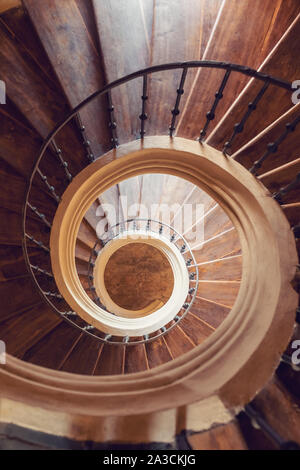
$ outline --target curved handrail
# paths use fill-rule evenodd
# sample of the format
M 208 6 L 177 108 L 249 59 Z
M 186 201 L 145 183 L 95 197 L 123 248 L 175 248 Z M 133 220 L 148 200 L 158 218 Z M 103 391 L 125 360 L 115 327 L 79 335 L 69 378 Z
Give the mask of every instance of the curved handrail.
M 178 106 L 180 99 L 179 95 L 183 92 L 182 88 L 187 70 L 194 68 L 200 68 L 223 69 L 226 73 L 212 109 L 215 109 L 225 87 L 228 77 L 231 72 L 237 72 L 264 82 L 264 86 L 258 95 L 258 100 L 270 83 L 281 88 L 292 91 L 292 87 L 291 83 L 255 70 L 246 66 L 226 62 L 201 60 L 197 61 L 177 62 L 152 66 L 137 71 L 116 80 L 108 84 L 101 89 L 95 92 L 89 96 L 69 112 L 66 117 L 59 122 L 49 134 L 44 141 L 41 147 L 39 154 L 33 167 L 32 172 L 27 185 L 25 201 L 22 214 L 23 218 L 23 249 L 25 262 L 38 291 L 51 307 L 52 303 L 45 296 L 38 283 L 31 266 L 26 241 L 26 225 L 27 207 L 29 204 L 29 196 L 34 176 L 38 170 L 39 164 L 47 149 L 52 142 L 55 146 L 54 140 L 55 136 L 75 117 L 79 116 L 79 112 L 86 106 L 96 98 L 105 94 L 109 94 L 111 90 L 123 84 L 140 77 L 144 77 L 144 87 L 145 85 L 145 77 L 151 74 L 162 71 L 180 69 L 183 71 L 181 83 L 177 91 L 178 95 L 175 106 L 175 108 L 172 112 L 173 116 L 172 123 L 172 127 L 178 112 Z M 213 119 L 211 112 L 207 114 L 207 126 L 209 121 Z M 32 240 L 40 246 L 47 249 L 41 242 L 38 242 L 31 237 Z M 59 203 L 59 200 L 54 191 L 54 195 Z M 143 114 L 140 117 L 143 124 Z M 143 139 L 144 130 L 141 136 Z M 200 141 L 203 139 L 200 134 Z M 144 113 L 144 101 L 143 103 L 143 111 Z M 47 183 L 49 188 L 51 186 Z M 54 307 L 57 312 L 58 310 Z

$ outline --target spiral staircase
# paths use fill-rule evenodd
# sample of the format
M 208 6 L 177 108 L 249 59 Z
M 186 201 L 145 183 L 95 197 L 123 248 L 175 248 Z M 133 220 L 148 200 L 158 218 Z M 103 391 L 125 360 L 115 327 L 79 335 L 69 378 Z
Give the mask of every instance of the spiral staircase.
M 291 359 L 299 335 L 298 264 L 300 197 L 298 145 L 300 132 L 300 104 L 292 104 L 293 81 L 300 78 L 299 50 L 300 6 L 297 0 L 275 1 L 201 0 L 180 1 L 54 0 L 12 2 L 0 2 L 0 79 L 6 83 L 6 104 L 0 105 L 1 213 L 1 294 L 0 339 L 6 344 L 6 364 L 0 365 L 0 448 L 139 449 L 297 449 L 300 441 L 299 370 Z M 191 207 L 191 224 L 180 226 L 186 206 Z M 158 210 L 176 204 L 171 216 Z

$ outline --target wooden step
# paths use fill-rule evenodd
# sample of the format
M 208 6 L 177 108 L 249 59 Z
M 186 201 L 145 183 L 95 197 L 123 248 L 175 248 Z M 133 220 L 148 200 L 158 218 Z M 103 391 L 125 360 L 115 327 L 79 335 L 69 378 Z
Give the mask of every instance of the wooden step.
M 251 2 L 251 14 L 249 14 L 249 3 L 234 0 L 230 2 L 224 2 L 215 23 L 208 46 L 202 55 L 201 59 L 224 61 L 246 65 L 255 69 L 259 68 L 265 59 L 275 46 L 300 11 L 299 3 L 295 1 L 289 3 L 288 7 L 280 0 L 276 1 L 270 0 L 265 1 L 263 5 L 257 0 Z M 191 90 L 187 90 L 190 94 L 188 102 L 177 129 L 177 135 L 193 139 L 198 138 L 206 120 L 206 114 L 211 108 L 214 101 L 214 93 L 219 89 L 225 71 L 204 69 L 197 74 Z M 234 73 L 230 77 L 222 99 L 215 113 L 215 118 L 212 124 L 216 125 L 249 81 L 249 77 Z M 227 121 L 214 139 L 210 140 L 210 144 L 221 148 L 232 132 L 234 123 L 238 122 L 241 113 L 237 113 L 238 117 Z M 280 58 L 276 65 L 281 68 Z M 274 75 L 283 75 L 274 71 Z M 247 104 L 241 110 L 247 110 Z
M 300 158 L 298 158 L 293 161 L 285 164 L 275 169 L 263 174 L 259 177 L 260 181 L 267 187 L 272 194 L 276 193 L 281 188 L 286 186 L 294 180 L 297 175 L 300 171 Z M 300 190 L 299 186 L 296 187 L 287 194 L 282 196 L 282 200 L 286 203 L 290 203 L 299 202 Z
M 0 55 L 1 67 L 1 79 L 5 81 L 7 96 L 25 118 L 25 123 L 29 122 L 32 127 L 38 132 L 41 137 L 45 138 L 54 127 L 56 123 L 66 115 L 70 109 L 68 104 L 58 83 L 54 86 L 51 80 L 47 79 L 41 68 L 37 67 L 36 61 L 32 61 L 31 53 L 21 45 L 1 23 L 0 28 L 1 51 Z M 84 148 L 79 138 L 78 131 L 74 128 L 74 123 L 69 123 L 59 134 L 56 138 L 56 142 L 63 150 L 65 159 L 70 165 L 70 172 L 84 161 L 84 165 L 87 161 L 85 155 Z M 32 42 L 31 51 L 35 50 L 35 42 Z M 23 147 L 27 139 L 24 139 Z M 36 158 L 39 153 L 35 153 Z M 32 162 L 32 155 L 30 159 Z
M 162 184 L 161 193 L 161 197 L 159 203 L 164 207 L 172 209 L 170 217 L 168 213 L 160 212 L 162 213 L 156 213 L 154 217 L 169 224 L 173 222 L 174 217 L 181 206 L 194 189 L 194 185 L 188 181 L 173 175 L 164 175 L 164 179 Z M 174 201 L 174 194 L 176 195 L 176 199 Z
M 166 343 L 170 351 L 173 358 L 178 357 L 194 348 L 196 344 L 185 332 L 180 326 L 180 324 L 170 330 L 164 337 Z
M 78 241 L 80 241 L 85 244 L 86 247 L 91 249 L 93 248 L 96 241 L 96 235 L 95 231 L 88 222 L 87 220 L 83 219 L 80 225 L 78 233 Z
M 40 307 L 36 307 L 21 314 L 2 322 L 0 327 L 1 331 L 1 339 L 6 343 L 6 349 L 8 353 L 22 358 L 27 349 L 31 347 L 40 340 L 43 341 L 43 338 L 59 324 L 63 321 L 49 308 L 45 305 L 42 309 Z
M 195 345 L 201 344 L 204 340 L 214 332 L 214 328 L 209 325 L 198 317 L 193 314 L 189 312 L 185 318 L 180 321 L 180 328 L 184 331 L 185 335 L 189 337 Z
M 243 132 L 237 135 L 231 148 L 231 152 L 235 152 L 292 107 L 291 92 L 272 85 L 270 85 L 258 105 L 256 110 L 252 113 L 247 121 Z M 274 48 L 259 68 L 259 71 L 282 79 L 288 82 L 292 82 L 296 77 L 300 75 L 300 65 L 294 61 L 299 45 L 300 23 L 300 15 L 298 15 L 285 34 L 279 40 Z M 220 150 L 229 139 L 233 131 L 234 124 L 239 122 L 246 111 L 247 111 L 248 103 L 254 100 L 259 91 L 262 87 L 262 82 L 252 79 L 229 109 L 213 132 L 207 140 L 207 143 Z M 257 35 L 257 22 L 254 30 Z M 243 45 L 239 44 L 239 52 Z M 253 47 L 247 36 L 245 36 L 251 45 Z
M 238 293 L 240 285 L 240 281 L 204 281 L 200 280 L 198 289 L 197 296 L 209 300 L 213 301 L 220 304 L 228 307 L 232 307 L 234 303 Z
M 100 42 L 107 81 L 110 82 L 130 73 L 150 65 L 150 35 L 152 27 L 152 7 L 150 2 L 140 2 L 136 0 L 129 2 L 120 2 L 116 0 L 105 2 L 98 0 L 93 0 L 93 4 Z M 140 97 L 142 93 L 142 80 L 139 79 L 112 90 L 112 98 L 119 142 L 123 143 L 131 140 L 139 135 L 141 107 L 142 101 Z
M 59 369 L 69 355 L 69 352 L 77 342 L 82 334 L 78 329 L 70 325 L 67 322 L 63 321 L 33 346 L 27 350 L 22 359 L 44 367 L 48 367 L 54 369 Z
M 299 426 L 300 412 L 299 403 L 295 402 L 294 398 L 280 382 L 274 380 L 263 389 L 255 399 L 253 403 L 254 408 L 260 413 L 269 424 L 280 436 L 286 440 L 300 442 L 300 433 Z
M 248 448 L 244 438 L 238 422 L 235 420 L 227 424 L 216 426 L 209 430 L 198 433 L 193 434 L 188 437 L 189 443 L 193 449 L 198 450 L 247 450 Z
M 230 312 L 230 308 L 219 304 L 210 300 L 205 299 L 200 297 L 196 297 L 191 307 L 190 312 L 199 317 L 202 321 L 206 323 L 211 327 L 216 329 L 220 325 Z
M 68 356 L 60 367 L 60 370 L 77 374 L 92 375 L 99 355 L 101 353 L 102 343 L 98 340 L 94 338 L 87 334 L 83 334 L 78 341 L 70 351 Z
M 100 356 L 97 364 L 94 370 L 94 375 L 107 375 L 124 374 L 125 347 L 123 344 L 119 346 L 120 345 L 114 345 L 104 344 L 102 348 Z
M 1 317 L 3 314 L 4 318 L 8 315 L 20 310 L 25 307 L 34 303 L 40 302 L 40 297 L 37 292 L 33 288 L 32 281 L 29 277 L 25 279 L 21 279 L 14 281 L 15 280 L 0 283 L 1 310 Z M 13 296 L 13 303 L 12 300 L 12 294 Z
M 233 256 L 239 254 L 241 249 L 239 238 L 236 229 L 232 227 L 218 234 L 207 240 L 203 243 L 193 246 L 193 253 L 195 257 L 197 264 L 204 262 L 211 261 L 229 256 Z
M 44 0 L 42 8 L 37 0 L 26 0 L 24 3 L 35 28 L 58 78 L 71 107 L 74 107 L 90 95 L 103 87 L 105 83 L 101 63 L 101 59 L 95 47 L 77 4 L 74 0 L 64 0 L 63 8 L 60 1 Z M 105 97 L 101 97 L 90 104 L 80 112 L 83 123 L 95 154 L 99 155 L 107 151 L 110 147 L 110 135 L 108 125 L 108 115 Z
M 145 344 L 127 346 L 125 352 L 124 374 L 139 372 L 149 369 L 147 357 L 146 352 Z
M 241 255 L 235 255 L 235 256 L 219 259 L 198 264 L 199 272 L 199 280 L 213 280 L 236 281 L 240 281 L 242 273 L 242 259 Z
M 4 106 L 0 106 L 0 124 L 1 128 L 0 141 L 0 155 L 3 160 L 10 165 L 22 176 L 27 177 L 31 172 L 33 166 L 38 154 L 41 144 L 41 139 L 33 130 L 28 124 L 28 126 L 18 119 L 11 116 L 16 114 L 15 109 L 12 104 L 8 103 Z
M 233 158 L 244 166 L 249 169 L 253 166 L 254 162 L 260 159 L 267 150 L 267 145 L 276 141 L 286 130 L 286 124 L 292 122 L 296 117 L 300 115 L 300 103 L 290 109 L 264 130 L 236 152 L 233 156 Z M 300 126 L 298 125 L 293 132 L 290 133 L 283 142 L 279 145 L 276 153 L 271 153 L 263 163 L 261 168 L 255 172 L 259 175 L 292 161 L 298 157 L 297 146 L 300 135 Z
M 145 344 L 146 349 L 148 364 L 150 369 L 165 363 L 172 360 L 172 356 L 164 338 L 164 336 L 154 341 Z

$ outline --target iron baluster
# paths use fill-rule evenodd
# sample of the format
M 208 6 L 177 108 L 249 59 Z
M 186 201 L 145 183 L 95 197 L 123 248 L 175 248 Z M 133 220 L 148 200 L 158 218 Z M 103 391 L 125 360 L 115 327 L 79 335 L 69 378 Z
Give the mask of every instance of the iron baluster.
M 231 147 L 234 140 L 237 134 L 242 132 L 247 121 L 250 116 L 255 109 L 256 109 L 257 105 L 263 96 L 267 89 L 269 85 L 269 81 L 265 81 L 264 85 L 262 87 L 259 92 L 256 96 L 253 102 L 249 102 L 247 111 L 245 113 L 240 122 L 235 124 L 234 126 L 234 130 L 229 140 L 225 144 L 223 150 L 223 154 L 227 154 L 228 149 Z
M 82 137 L 82 141 L 86 151 L 87 158 L 90 163 L 94 161 L 95 159 L 93 152 L 91 148 L 91 143 L 88 138 L 86 133 L 86 129 L 85 126 L 82 121 L 81 117 L 79 113 L 77 113 L 76 116 L 76 122 L 79 129 L 81 133 Z
M 278 139 L 273 142 L 268 143 L 267 148 L 265 152 L 261 158 L 259 160 L 255 161 L 253 165 L 249 171 L 253 174 L 256 174 L 257 170 L 260 169 L 263 163 L 269 155 L 273 154 L 277 152 L 280 145 L 288 136 L 288 135 L 296 129 L 296 127 L 300 121 L 300 115 L 299 115 L 290 123 L 286 123 L 284 132 L 278 137 Z
M 31 269 L 32 269 L 38 273 L 40 273 L 52 278 L 53 278 L 53 277 L 52 273 L 49 272 L 43 269 L 38 267 L 39 266 L 31 265 L 30 264 Z
M 281 188 L 280 189 L 278 192 L 274 193 L 272 197 L 280 204 L 282 204 L 283 203 L 282 198 L 284 196 L 297 187 L 300 183 L 300 172 L 299 172 L 293 181 L 292 181 L 287 185 Z
M 35 206 L 32 206 L 27 200 L 27 204 L 28 206 L 39 218 L 48 228 L 51 228 L 51 224 L 46 218 L 45 214 L 40 213 Z
M 148 100 L 147 91 L 147 81 L 148 77 L 147 74 L 144 74 L 143 77 L 143 93 L 141 97 L 142 101 L 142 111 L 139 117 L 139 118 L 141 121 L 141 127 L 140 134 L 141 138 L 143 138 L 145 134 L 145 121 L 147 120 L 146 105 L 146 101 Z
M 217 108 L 219 102 L 223 97 L 223 92 L 227 83 L 228 80 L 231 73 L 231 69 L 227 69 L 225 73 L 218 91 L 217 91 L 215 95 L 215 99 L 211 109 L 206 115 L 206 122 L 203 128 L 200 133 L 199 141 L 202 142 L 205 136 L 206 136 L 207 130 L 211 121 L 215 118 L 215 112 Z
M 72 176 L 68 169 L 68 164 L 62 157 L 62 152 L 60 148 L 57 145 L 54 139 L 52 141 L 52 145 L 54 149 L 54 151 L 60 162 L 65 172 L 67 178 L 70 183 L 72 180 Z
M 47 252 L 48 253 L 50 253 L 50 249 L 43 244 L 42 242 L 37 240 L 32 236 L 26 233 L 25 234 L 26 237 L 40 248 Z
M 109 123 L 109 127 L 111 131 L 112 136 L 111 141 L 114 148 L 116 148 L 118 145 L 117 130 L 116 131 L 117 126 L 114 113 L 114 107 L 112 103 L 111 91 L 109 90 L 107 93 L 108 108 L 110 119 Z
M 56 193 L 54 186 L 50 185 L 48 181 L 46 176 L 41 172 L 39 168 L 37 168 L 37 172 L 40 176 L 42 180 L 45 184 L 53 197 L 56 201 L 58 203 L 60 202 L 60 198 Z
M 184 92 L 184 84 L 186 77 L 188 69 L 187 67 L 183 67 L 181 78 L 180 82 L 179 87 L 177 90 L 177 95 L 175 104 L 174 108 L 171 112 L 172 114 L 172 118 L 171 123 L 169 129 L 169 134 L 171 138 L 175 129 L 175 125 L 176 119 L 180 112 L 179 107 L 181 98 Z

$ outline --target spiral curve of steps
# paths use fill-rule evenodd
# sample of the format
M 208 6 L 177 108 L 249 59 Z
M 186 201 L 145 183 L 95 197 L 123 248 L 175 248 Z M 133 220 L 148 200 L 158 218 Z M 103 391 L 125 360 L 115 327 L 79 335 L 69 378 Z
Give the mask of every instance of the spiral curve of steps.
M 193 1 L 182 10 L 180 2 L 69 0 L 64 2 L 44 0 L 42 8 L 36 0 L 24 0 L 23 4 L 0 13 L 0 79 L 6 84 L 6 104 L 0 104 L 1 251 L 0 282 L 1 297 L 0 340 L 5 342 L 8 359 L 0 368 L 1 422 L 5 430 L 10 423 L 39 432 L 64 436 L 78 442 L 91 440 L 96 443 L 127 442 L 129 446 L 161 441 L 168 446 L 180 432 L 189 433 L 187 445 L 197 449 L 272 449 L 291 441 L 299 442 L 299 372 L 291 361 L 294 340 L 299 339 L 297 306 L 299 229 L 299 160 L 297 150 L 300 132 L 300 104 L 292 104 L 290 83 L 300 76 L 300 67 L 295 58 L 299 46 L 300 8 L 298 1 L 252 2 L 235 0 Z M 183 310 L 190 309 L 177 325 L 174 320 L 152 340 L 141 333 L 142 342 L 130 345 L 130 335 L 95 335 L 90 324 L 68 300 L 57 267 L 60 261 L 54 247 L 60 245 L 52 233 L 63 226 L 63 213 L 81 185 L 99 171 L 99 182 L 115 174 L 131 158 L 150 160 L 157 150 L 162 161 L 167 146 L 174 160 L 168 169 L 157 162 L 140 172 L 131 169 L 94 194 L 83 211 L 75 234 L 73 266 L 81 289 L 90 305 L 95 305 L 89 276 L 92 252 L 99 237 L 99 222 L 106 233 L 115 225 L 106 207 L 114 207 L 119 221 L 125 221 L 125 204 L 139 207 L 129 216 L 138 221 L 143 207 L 177 204 L 170 221 L 157 211 L 157 239 L 163 223 L 178 224 L 185 206 L 192 207 L 193 222 L 180 233 L 188 240 L 194 260 L 182 248 L 182 257 L 189 273 L 198 271 L 197 283 L 189 277 L 190 288 L 196 285 L 195 297 L 181 300 Z M 197 382 L 187 378 L 196 371 L 196 358 L 234 318 L 233 313 L 252 284 L 245 281 L 250 268 L 247 251 L 249 231 L 242 235 L 239 213 L 228 210 L 220 192 L 214 191 L 210 167 L 198 186 L 196 160 L 189 162 L 186 153 L 217 162 L 227 173 L 239 175 L 244 187 L 266 198 L 267 217 L 273 218 L 273 234 L 266 229 L 261 237 L 258 280 L 278 293 L 276 312 L 268 317 L 269 302 L 260 297 L 255 311 L 257 338 L 265 331 L 261 354 L 267 358 L 249 387 L 249 369 L 224 387 L 222 407 L 211 395 L 199 406 L 204 376 Z M 141 255 L 141 272 L 137 267 L 138 251 L 116 261 L 123 285 L 116 283 L 116 270 L 106 274 L 112 287 L 127 300 L 144 289 L 137 286 L 145 271 L 155 284 L 144 295 L 159 303 L 168 285 L 167 266 L 159 278 Z M 159 395 L 149 393 L 149 407 L 129 401 L 136 383 L 147 393 L 154 384 L 163 391 L 167 377 L 181 370 L 187 373 L 180 390 L 174 390 L 172 409 L 161 403 Z M 97 395 L 118 393 L 123 386 L 125 399 L 121 408 L 112 398 L 105 412 L 97 406 Z M 276 430 L 280 439 L 251 426 L 251 412 L 256 411 Z M 150 71 L 110 88 L 107 84 L 136 71 L 168 62 L 175 66 Z M 92 397 L 85 417 L 77 417 L 81 388 Z M 65 388 L 46 397 L 50 404 L 48 410 L 40 390 L 57 387 L 59 373 Z M 176 158 L 193 168 L 188 177 L 174 170 Z M 61 396 L 78 386 L 71 406 Z M 199 61 L 227 61 L 216 67 L 195 65 Z M 135 279 L 134 294 L 127 292 L 124 279 Z M 274 318 L 278 318 L 279 338 L 272 329 L 267 331 Z M 202 229 L 203 240 L 193 241 L 192 234 Z M 188 358 L 193 359 L 194 369 L 185 369 Z M 231 399 L 236 389 L 244 399 Z M 203 211 L 197 215 L 194 208 L 198 203 Z M 81 434 L 71 429 L 81 423 Z M 232 369 L 239 359 L 232 355 Z M 263 269 L 263 256 L 270 260 Z M 278 265 L 286 273 L 278 276 Z M 232 193 L 239 190 L 229 182 Z M 258 300 L 253 292 L 251 304 Z M 245 343 L 253 344 L 245 334 Z M 251 408 L 244 407 L 251 399 Z M 265 253 L 262 244 L 267 239 Z

